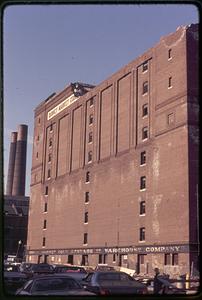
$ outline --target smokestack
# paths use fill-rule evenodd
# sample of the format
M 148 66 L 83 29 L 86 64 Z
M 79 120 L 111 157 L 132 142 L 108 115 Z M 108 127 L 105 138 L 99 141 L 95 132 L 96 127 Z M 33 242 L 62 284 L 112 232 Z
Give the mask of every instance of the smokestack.
M 26 162 L 27 142 L 27 129 L 28 129 L 27 125 L 19 125 L 18 128 L 17 139 L 16 148 L 15 163 L 13 180 L 12 189 L 12 195 L 15 196 L 24 196 L 25 194 L 25 186 L 26 166 Z
M 12 132 L 11 135 L 11 142 L 10 147 L 9 160 L 8 169 L 7 182 L 6 191 L 6 195 L 12 195 L 13 178 L 14 174 L 15 159 L 16 151 L 17 133 L 18 132 Z

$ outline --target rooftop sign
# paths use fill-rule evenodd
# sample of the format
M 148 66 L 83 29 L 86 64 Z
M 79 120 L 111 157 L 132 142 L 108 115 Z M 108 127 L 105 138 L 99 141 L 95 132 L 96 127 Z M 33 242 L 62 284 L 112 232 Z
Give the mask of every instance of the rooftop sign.
M 73 94 L 67 98 L 58 105 L 54 107 L 54 108 L 49 111 L 48 112 L 47 116 L 47 120 L 49 120 L 55 116 L 66 108 L 78 99 L 79 99 L 79 97 L 75 97 L 75 95 Z

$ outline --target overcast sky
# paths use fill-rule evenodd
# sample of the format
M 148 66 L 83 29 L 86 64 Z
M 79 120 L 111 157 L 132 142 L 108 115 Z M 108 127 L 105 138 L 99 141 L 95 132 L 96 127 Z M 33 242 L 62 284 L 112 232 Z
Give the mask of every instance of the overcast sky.
M 36 106 L 54 92 L 59 92 L 71 82 L 79 81 L 97 85 L 158 42 L 161 37 L 175 31 L 178 26 L 198 23 L 198 15 L 197 6 L 184 4 L 140 5 L 135 4 L 131 5 L 14 5 L 5 7 L 3 19 L 3 60 L 4 76 L 3 80 L 4 94 L 4 177 L 6 186 L 11 131 L 17 131 L 18 124 L 28 124 L 27 168 L 26 185 L 26 195 L 29 195 L 32 151 L 32 143 L 34 116 L 34 110 Z

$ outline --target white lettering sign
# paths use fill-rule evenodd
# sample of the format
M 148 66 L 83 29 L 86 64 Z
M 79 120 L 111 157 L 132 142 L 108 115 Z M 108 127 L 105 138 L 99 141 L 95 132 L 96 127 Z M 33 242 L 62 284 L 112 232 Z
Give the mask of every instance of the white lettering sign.
M 79 97 L 75 97 L 73 93 L 72 95 L 68 97 L 68 98 L 63 101 L 58 105 L 49 111 L 47 115 L 47 120 L 49 120 L 55 116 L 66 108 L 71 104 L 77 100 L 79 99 Z

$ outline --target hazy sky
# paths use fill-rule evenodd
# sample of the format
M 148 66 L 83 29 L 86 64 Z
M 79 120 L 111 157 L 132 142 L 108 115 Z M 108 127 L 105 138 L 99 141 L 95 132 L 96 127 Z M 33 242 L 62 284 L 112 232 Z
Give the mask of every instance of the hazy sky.
M 4 11 L 3 22 L 3 60 L 4 76 L 3 81 L 4 95 L 4 179 L 6 184 L 11 131 L 16 131 L 19 124 L 28 124 L 27 168 L 26 187 L 26 195 L 29 195 L 32 151 L 32 143 L 34 116 L 34 110 L 36 106 L 54 92 L 59 92 L 71 82 L 79 81 L 97 85 L 134 59 L 156 44 L 161 37 L 175 31 L 178 26 L 197 23 L 199 18 L 197 8 L 193 5 L 177 4 L 147 5 L 114 5 L 17 5 L 7 6 Z

